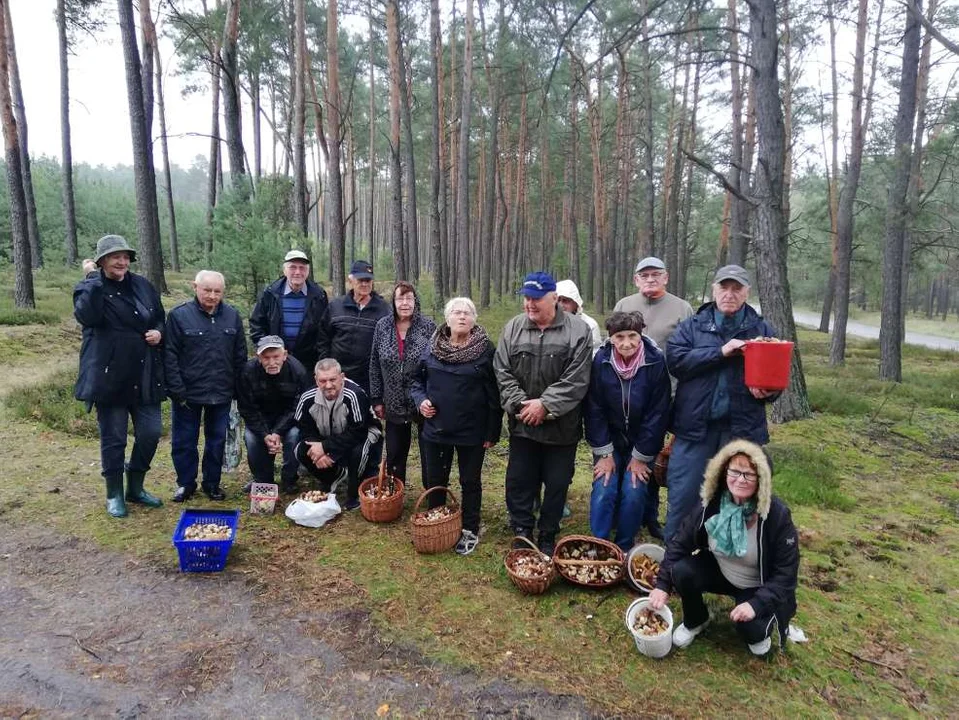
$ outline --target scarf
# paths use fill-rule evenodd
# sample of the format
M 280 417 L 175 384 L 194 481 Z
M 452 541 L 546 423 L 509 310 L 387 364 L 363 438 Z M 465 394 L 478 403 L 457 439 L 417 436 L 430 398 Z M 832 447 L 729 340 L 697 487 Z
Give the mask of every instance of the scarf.
M 491 344 L 485 329 L 477 324 L 471 330 L 465 345 L 454 346 L 451 341 L 450 327 L 444 322 L 434 333 L 431 348 L 433 355 L 442 362 L 450 364 L 460 364 L 475 361 L 483 355 Z
M 705 527 L 708 534 L 716 543 L 714 552 L 729 557 L 742 557 L 746 555 L 747 549 L 747 540 L 746 519 L 756 512 L 757 505 L 755 499 L 746 500 L 741 506 L 736 504 L 728 490 L 724 490 L 722 495 L 719 513 L 706 520 Z
M 643 343 L 640 339 L 639 349 L 629 360 L 623 360 L 619 355 L 617 351 L 613 348 L 610 354 L 610 360 L 614 370 L 621 380 L 630 380 L 634 377 L 638 370 L 644 364 L 645 348 Z

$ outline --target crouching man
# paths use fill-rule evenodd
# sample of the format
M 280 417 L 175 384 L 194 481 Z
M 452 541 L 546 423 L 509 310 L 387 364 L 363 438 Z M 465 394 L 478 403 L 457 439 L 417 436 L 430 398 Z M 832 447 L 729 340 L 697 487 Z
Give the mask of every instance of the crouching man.
M 283 338 L 275 335 L 267 335 L 259 339 L 256 348 L 257 356 L 246 363 L 240 376 L 237 390 L 239 411 L 247 428 L 244 436 L 249 466 L 253 481 L 263 483 L 274 483 L 275 457 L 282 454 L 281 480 L 284 492 L 296 492 L 298 462 L 295 455 L 295 448 L 300 436 L 294 417 L 300 396 L 313 385 L 308 372 L 296 358 L 288 354 Z M 252 485 L 251 481 L 243 490 L 249 494 Z
M 359 507 L 358 486 L 361 478 L 378 465 L 382 450 L 382 432 L 379 422 L 373 413 L 368 395 L 358 384 L 346 378 L 338 361 L 327 357 L 315 365 L 316 387 L 305 392 L 300 398 L 295 415 L 301 438 L 295 450 L 297 460 L 319 481 L 321 490 L 329 492 L 333 483 L 346 476 L 347 486 L 346 511 Z

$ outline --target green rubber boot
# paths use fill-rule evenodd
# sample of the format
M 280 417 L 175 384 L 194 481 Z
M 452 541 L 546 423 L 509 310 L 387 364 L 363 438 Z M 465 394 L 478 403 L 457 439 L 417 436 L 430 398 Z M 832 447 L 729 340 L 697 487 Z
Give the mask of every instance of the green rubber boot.
M 127 470 L 126 474 L 127 482 L 126 500 L 130 502 L 141 504 L 153 508 L 157 508 L 162 506 L 162 501 L 158 498 L 143 489 L 145 473 L 141 472 L 135 472 Z
M 106 477 L 107 502 L 106 505 L 108 513 L 113 517 L 120 518 L 127 516 L 127 510 L 124 499 L 123 486 L 123 475 Z

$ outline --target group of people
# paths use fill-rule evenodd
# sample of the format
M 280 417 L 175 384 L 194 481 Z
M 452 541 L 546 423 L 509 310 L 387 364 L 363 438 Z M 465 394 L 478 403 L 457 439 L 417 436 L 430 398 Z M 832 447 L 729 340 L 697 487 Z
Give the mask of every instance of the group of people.
M 172 456 L 177 478 L 176 502 L 194 496 L 199 471 L 203 493 L 221 500 L 220 477 L 230 404 L 235 397 L 246 427 L 244 437 L 253 481 L 273 482 L 275 458 L 280 455 L 283 492 L 295 492 L 301 466 L 326 490 L 346 481 L 346 510 L 358 507 L 358 482 L 385 456 L 387 471 L 409 483 L 407 461 L 414 433 L 419 443 L 423 487 L 448 487 L 455 453 L 462 492 L 463 532 L 455 551 L 469 555 L 479 543 L 484 456 L 500 437 L 504 412 L 510 437 L 505 497 L 513 532 L 553 554 L 583 431 L 593 456 L 590 531 L 629 550 L 641 529 L 669 544 L 652 603 L 660 607 L 673 589 L 683 597 L 685 623 L 673 635 L 676 645 L 688 644 L 707 624 L 701 592 L 726 592 L 741 600 L 733 617 L 755 653 L 769 637 L 769 618 L 779 619 L 782 633 L 793 610 L 798 547 L 787 509 L 771 495 L 771 472 L 761 446 L 768 441 L 765 406 L 777 393 L 744 384 L 743 348 L 747 339 L 776 333 L 747 302 L 751 282 L 744 268 L 730 264 L 715 273 L 712 300 L 694 313 L 689 303 L 667 292 L 668 269 L 658 257 L 643 258 L 634 269 L 637 293 L 621 300 L 606 321 L 606 343 L 571 279 L 558 283 L 546 272 L 529 273 L 519 289 L 524 311 L 508 322 L 496 344 L 477 321 L 477 308 L 468 297 L 451 298 L 439 326 L 423 314 L 415 287 L 398 281 L 388 301 L 375 292 L 372 265 L 360 260 L 351 265 L 349 292 L 330 301 L 322 287 L 311 281 L 309 256 L 296 249 L 286 254 L 282 277 L 264 290 L 248 321 L 256 356 L 250 359 L 240 313 L 224 301 L 225 281 L 220 272 L 200 271 L 193 282 L 196 297 L 165 314 L 155 288 L 128 269 L 136 254 L 120 236 L 105 236 L 74 292 L 75 316 L 84 328 L 76 396 L 97 410 L 108 513 L 121 518 L 127 501 L 157 507 L 162 502 L 142 487 L 160 435 L 160 401 L 172 401 Z M 666 480 L 668 499 L 665 534 L 659 523 L 659 490 L 652 467 L 670 430 L 675 435 Z M 128 419 L 134 420 L 134 447 L 128 463 L 124 463 Z M 786 537 L 791 537 L 789 562 L 777 554 Z M 202 466 L 196 444 L 202 422 L 205 439 Z M 444 503 L 443 493 L 431 494 L 431 507 Z

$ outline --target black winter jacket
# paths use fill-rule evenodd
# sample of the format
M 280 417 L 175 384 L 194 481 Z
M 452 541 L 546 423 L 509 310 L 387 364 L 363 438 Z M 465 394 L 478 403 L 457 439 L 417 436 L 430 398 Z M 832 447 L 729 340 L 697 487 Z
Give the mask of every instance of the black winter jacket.
M 317 361 L 317 339 L 318 327 L 329 304 L 327 294 L 323 288 L 311 280 L 307 280 L 305 285 L 307 296 L 306 312 L 296 341 L 286 348 L 311 374 Z M 275 335 L 283 337 L 282 312 L 282 300 L 287 278 L 283 277 L 267 287 L 252 310 L 249 320 L 250 335 L 254 348 L 259 340 L 266 335 Z
M 706 435 L 712 404 L 713 394 L 720 374 L 727 366 L 732 369 L 728 385 L 732 436 L 763 444 L 769 441 L 765 409 L 766 403 L 774 401 L 778 394 L 759 401 L 751 395 L 744 382 L 744 357 L 740 354 L 724 357 L 721 350 L 724 341 L 714 321 L 715 302 L 710 302 L 702 306 L 696 314 L 680 323 L 668 340 L 666 354 L 669 371 L 678 381 L 673 407 L 672 432 L 685 440 L 702 440 Z M 744 341 L 758 336 L 775 337 L 778 333 L 747 303 L 742 325 L 734 337 Z
M 242 371 L 247 359 L 247 349 L 241 317 L 236 309 L 222 301 L 212 315 L 204 311 L 195 298 L 174 308 L 168 315 L 165 345 L 165 361 L 168 396 L 175 401 L 210 405 L 228 403 L 234 398 L 237 379 Z
M 148 330 L 156 330 L 164 334 L 164 311 L 159 294 L 147 278 L 128 272 L 121 282 L 110 280 L 97 270 L 77 284 L 73 292 L 75 318 L 83 326 L 78 378 L 75 388 L 75 397 L 91 405 L 97 403 L 108 405 L 159 404 L 165 396 L 162 345 L 148 346 L 144 336 Z
M 502 418 L 498 388 L 492 364 L 494 349 L 491 343 L 486 352 L 474 362 L 451 364 L 439 360 L 428 347 L 424 352 L 412 379 L 411 394 L 416 407 L 428 398 L 437 411 L 433 418 L 425 418 L 421 435 L 426 441 L 451 445 L 480 445 L 486 442 L 497 442 L 501 434 Z
M 369 389 L 369 364 L 376 321 L 391 313 L 389 304 L 378 294 L 374 292 L 366 305 L 361 309 L 353 298 L 353 293 L 351 289 L 347 294 L 337 297 L 330 302 L 318 329 L 317 352 L 318 360 L 330 357 L 335 358 L 348 378 L 360 385 L 368 395 Z
M 256 357 L 247 361 L 240 376 L 237 389 L 238 408 L 248 430 L 260 439 L 273 432 L 282 436 L 294 426 L 294 415 L 300 396 L 314 384 L 312 376 L 295 357 L 289 355 L 277 375 L 268 375 Z

